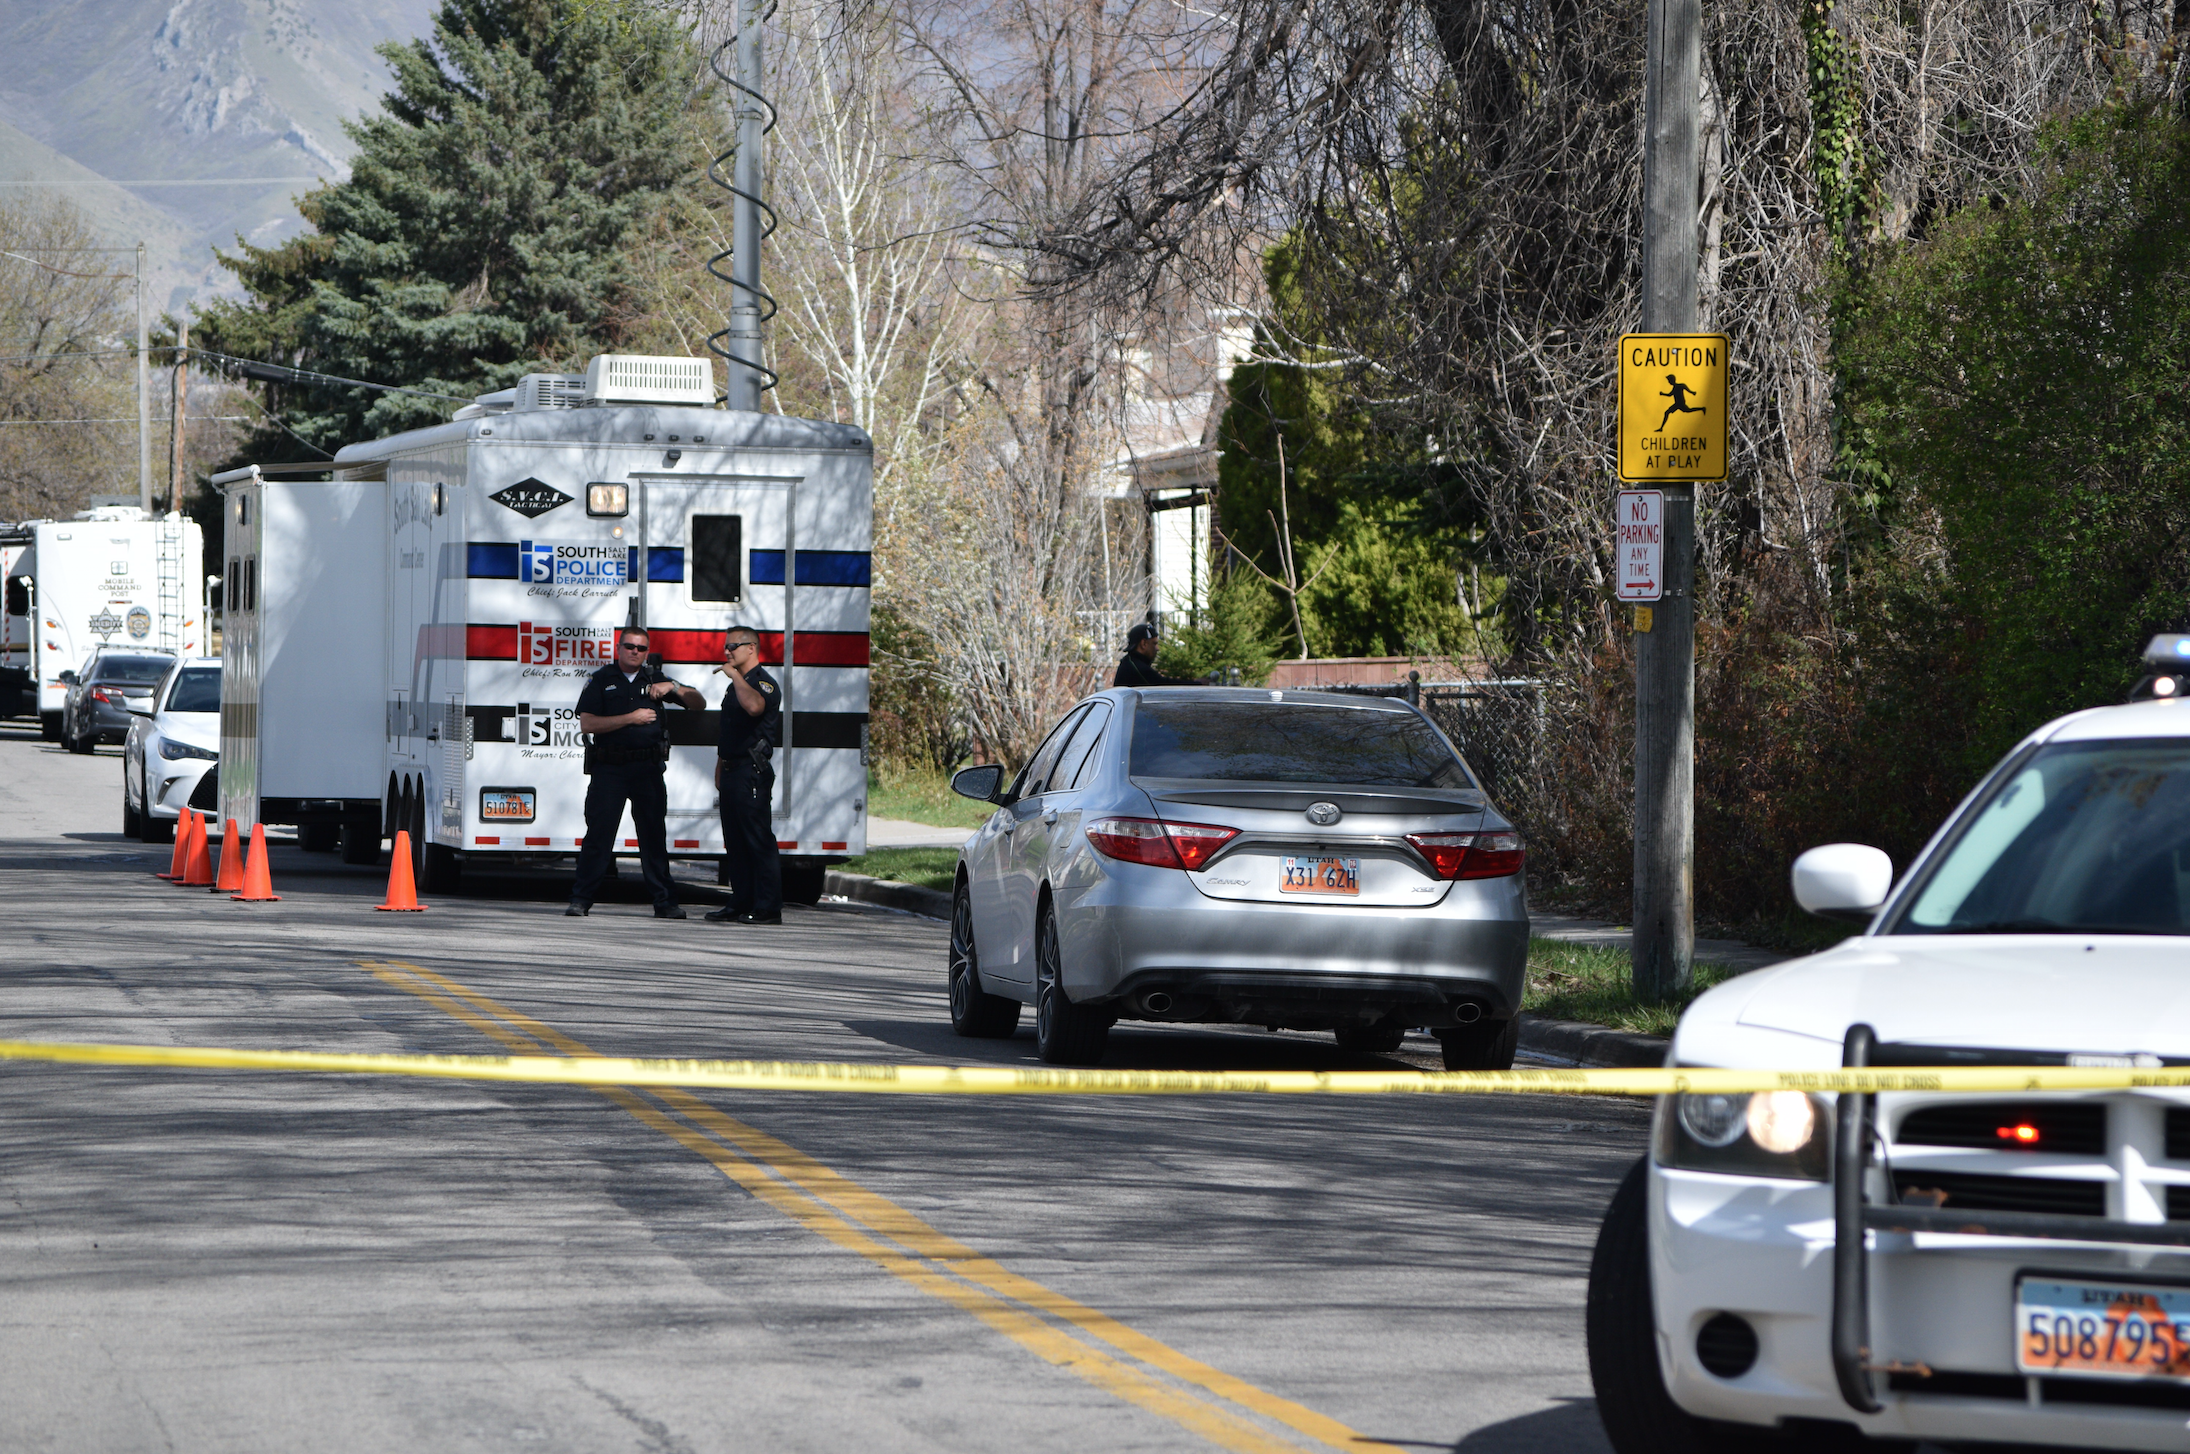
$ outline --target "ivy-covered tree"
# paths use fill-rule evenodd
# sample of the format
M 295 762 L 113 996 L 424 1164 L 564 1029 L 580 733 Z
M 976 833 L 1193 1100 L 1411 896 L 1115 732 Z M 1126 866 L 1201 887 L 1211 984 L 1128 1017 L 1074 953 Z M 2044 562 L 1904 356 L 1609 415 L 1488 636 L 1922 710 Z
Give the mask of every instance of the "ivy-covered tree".
M 298 202 L 311 231 L 270 249 L 245 244 L 220 259 L 244 285 L 246 300 L 212 304 L 194 330 L 199 347 L 334 375 L 464 397 L 509 385 L 526 372 L 576 369 L 592 353 L 613 349 L 632 310 L 627 251 L 669 188 L 693 181 L 683 119 L 696 97 L 697 60 L 671 14 L 650 6 L 588 4 L 581 0 L 443 0 L 430 36 L 379 48 L 395 79 L 380 114 L 347 125 L 357 147 L 350 180 L 313 190 Z M 245 446 L 252 459 L 317 458 L 353 441 L 446 419 L 449 406 L 414 396 L 318 385 L 266 385 L 269 420 Z
M 1864 284 L 1841 346 L 1845 399 L 1890 475 L 1904 536 L 1880 548 L 1904 552 L 1931 528 L 1943 549 L 1935 603 L 1973 648 L 1972 769 L 2050 716 L 2119 698 L 2139 674 L 2138 654 L 2152 632 L 2190 628 L 2190 122 L 2158 101 L 2104 106 L 2058 125 L 2048 137 L 2036 183 L 2021 196 L 1977 204 L 1952 219 L 1933 240 L 1882 258 Z

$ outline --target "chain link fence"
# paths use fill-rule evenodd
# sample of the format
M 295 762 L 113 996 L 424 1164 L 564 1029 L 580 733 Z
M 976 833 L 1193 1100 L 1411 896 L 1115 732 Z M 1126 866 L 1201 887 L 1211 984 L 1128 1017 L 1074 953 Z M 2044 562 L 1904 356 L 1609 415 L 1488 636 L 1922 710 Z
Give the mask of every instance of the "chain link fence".
M 1419 707 L 1451 739 L 1493 800 L 1509 814 L 1518 814 L 1534 803 L 1543 769 L 1547 726 L 1547 683 L 1531 679 L 1436 682 L 1422 682 L 1416 672 L 1407 679 L 1385 684 L 1340 684 L 1309 686 L 1297 689 L 1341 694 L 1401 698 Z

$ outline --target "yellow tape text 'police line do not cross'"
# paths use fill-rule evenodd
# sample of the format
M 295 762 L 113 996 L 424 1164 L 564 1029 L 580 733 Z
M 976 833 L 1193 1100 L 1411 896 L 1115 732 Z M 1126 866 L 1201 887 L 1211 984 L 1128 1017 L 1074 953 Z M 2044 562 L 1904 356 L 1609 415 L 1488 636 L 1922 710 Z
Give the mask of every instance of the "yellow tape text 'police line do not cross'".
M 1574 1069 L 1552 1068 L 1503 1071 L 1198 1072 L 758 1061 L 363 1054 L 85 1043 L 0 1041 L 0 1059 L 114 1066 L 353 1074 L 599 1086 L 940 1095 L 1555 1094 L 1646 1096 L 1681 1093 L 1738 1094 L 1770 1091 L 1975 1093 L 2190 1088 L 2190 1067 L 1922 1067 L 1850 1070 Z

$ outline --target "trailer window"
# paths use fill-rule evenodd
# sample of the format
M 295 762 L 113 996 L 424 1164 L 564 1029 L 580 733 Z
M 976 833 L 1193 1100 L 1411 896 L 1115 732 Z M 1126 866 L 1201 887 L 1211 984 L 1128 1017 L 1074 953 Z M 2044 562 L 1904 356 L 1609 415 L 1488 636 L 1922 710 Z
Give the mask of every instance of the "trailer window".
M 694 601 L 732 603 L 742 601 L 742 517 L 734 515 L 720 516 L 692 516 L 692 559 L 691 596 Z

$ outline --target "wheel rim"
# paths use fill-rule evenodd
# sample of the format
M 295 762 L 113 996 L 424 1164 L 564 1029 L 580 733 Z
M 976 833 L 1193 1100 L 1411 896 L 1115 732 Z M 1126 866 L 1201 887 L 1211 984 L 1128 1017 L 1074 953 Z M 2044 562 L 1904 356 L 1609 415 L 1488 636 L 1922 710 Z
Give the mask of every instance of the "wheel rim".
M 949 946 L 948 989 L 951 1012 L 954 1018 L 962 1021 L 970 1014 L 973 991 L 974 960 L 969 901 L 962 891 L 955 896 Z
M 1045 915 L 1041 920 L 1037 935 L 1037 987 L 1036 1002 L 1038 1038 L 1047 1041 L 1054 1033 L 1058 1010 L 1056 1001 L 1059 993 L 1059 966 L 1053 922 Z

